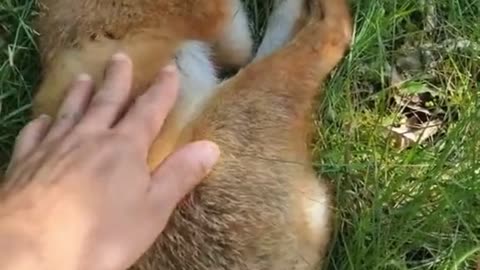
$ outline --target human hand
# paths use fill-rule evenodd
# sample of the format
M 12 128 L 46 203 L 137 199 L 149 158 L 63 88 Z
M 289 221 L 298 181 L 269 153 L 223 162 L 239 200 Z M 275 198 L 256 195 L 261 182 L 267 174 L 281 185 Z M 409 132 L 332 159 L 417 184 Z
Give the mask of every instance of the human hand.
M 120 54 L 114 57 L 99 92 L 93 95 L 93 82 L 84 74 L 74 83 L 59 112 L 59 118 L 54 121 L 44 116 L 32 121 L 19 135 L 7 174 L 6 184 L 0 207 L 0 263 L 3 269 L 47 269 L 51 270 L 84 269 L 120 270 L 128 268 L 146 251 L 165 227 L 171 214 L 181 199 L 207 174 L 219 157 L 219 149 L 214 143 L 204 141 L 192 143 L 173 154 L 151 174 L 147 162 L 148 150 L 174 103 L 178 86 L 178 76 L 174 66 L 170 66 L 162 71 L 156 83 L 131 106 L 127 108 L 132 80 L 132 64 L 127 56 Z M 126 110 L 125 116 L 119 116 Z

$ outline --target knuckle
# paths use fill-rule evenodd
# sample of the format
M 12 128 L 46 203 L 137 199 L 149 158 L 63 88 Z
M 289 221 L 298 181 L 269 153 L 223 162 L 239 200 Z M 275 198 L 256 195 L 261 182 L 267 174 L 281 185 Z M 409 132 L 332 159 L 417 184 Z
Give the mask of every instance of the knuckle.
M 91 106 L 94 107 L 115 107 L 119 106 L 121 102 L 115 96 L 102 93 L 104 94 L 99 94 L 97 97 L 92 100 Z
M 126 155 L 135 156 L 137 155 L 141 145 L 138 138 L 138 134 L 132 135 L 118 131 L 119 132 L 113 132 L 110 136 L 106 136 L 104 139 L 103 145 L 109 145 L 108 147 L 116 156 L 118 159 L 118 154 L 121 152 L 122 155 Z
M 130 136 L 126 134 L 119 132 L 112 131 L 108 131 L 104 134 L 102 134 L 100 138 L 102 145 L 123 145 L 131 140 Z M 111 148 L 113 147 L 108 147 Z
M 143 96 L 139 96 L 135 101 L 134 107 L 135 105 L 138 111 L 145 115 L 146 115 L 150 114 L 147 112 L 153 112 L 157 110 L 158 110 L 159 107 L 157 102 L 159 101 L 152 98 L 150 98 L 146 95 L 141 95 Z
M 73 121 L 75 122 L 80 120 L 81 119 L 81 115 L 78 111 L 74 110 L 69 110 L 67 111 L 61 112 L 56 120 L 59 122 L 68 122 Z

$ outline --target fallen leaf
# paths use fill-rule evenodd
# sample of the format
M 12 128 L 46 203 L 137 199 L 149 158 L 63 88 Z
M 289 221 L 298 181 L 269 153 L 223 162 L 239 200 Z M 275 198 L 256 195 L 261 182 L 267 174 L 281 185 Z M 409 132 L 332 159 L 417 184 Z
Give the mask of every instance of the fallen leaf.
M 396 147 L 402 150 L 410 147 L 415 144 L 422 144 L 430 138 L 435 135 L 439 132 L 443 124 L 443 122 L 439 120 L 433 120 L 418 124 L 414 119 L 409 118 L 405 123 L 403 123 L 398 127 L 387 127 L 388 133 L 393 136 Z

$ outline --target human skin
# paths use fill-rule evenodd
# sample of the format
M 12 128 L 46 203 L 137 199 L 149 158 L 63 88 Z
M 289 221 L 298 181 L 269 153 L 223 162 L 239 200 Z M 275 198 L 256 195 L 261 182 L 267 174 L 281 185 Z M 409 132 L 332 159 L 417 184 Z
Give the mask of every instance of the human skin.
M 94 94 L 94 86 L 89 75 L 79 75 L 63 102 L 57 120 L 42 115 L 25 126 L 18 136 L 11 162 L 5 176 L 6 183 L 1 190 L 0 205 L 0 263 L 2 269 L 29 270 L 33 269 L 64 270 L 90 269 L 115 270 L 127 269 L 150 247 L 165 227 L 173 211 L 182 198 L 204 178 L 213 167 L 220 155 L 218 147 L 210 141 L 200 141 L 189 144 L 172 154 L 152 172 L 147 165 L 148 150 L 174 103 L 179 85 L 177 72 L 175 66 L 168 66 L 161 71 L 156 81 L 144 95 L 131 102 L 132 64 L 128 55 L 119 53 L 113 57 L 98 92 Z

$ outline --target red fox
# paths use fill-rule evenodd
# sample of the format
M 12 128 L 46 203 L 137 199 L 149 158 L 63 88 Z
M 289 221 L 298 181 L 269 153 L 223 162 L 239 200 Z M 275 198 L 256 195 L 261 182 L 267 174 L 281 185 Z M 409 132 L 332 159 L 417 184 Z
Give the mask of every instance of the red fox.
M 312 168 L 309 141 L 312 128 L 311 114 L 321 83 L 344 56 L 350 44 L 352 32 L 350 11 L 346 0 L 276 0 L 262 43 L 255 54 L 246 9 L 239 0 L 41 0 L 42 11 L 35 24 L 40 35 L 39 42 L 42 64 L 42 79 L 33 104 L 34 115 L 45 114 L 55 116 L 68 85 L 78 73 L 89 73 L 97 83 L 102 79 L 107 62 L 113 54 L 120 50 L 130 55 L 134 66 L 134 95 L 141 94 L 166 64 L 175 60 L 181 74 L 181 87 L 179 99 L 150 151 L 149 164 L 153 169 L 178 147 L 194 140 L 210 140 L 218 144 L 222 152 L 220 160 L 207 178 L 178 205 L 166 229 L 153 246 L 132 268 L 146 270 L 314 270 L 322 264 L 331 237 L 332 199 L 325 182 L 317 176 Z M 219 80 L 219 69 L 228 67 L 239 68 L 239 73 L 224 81 Z

